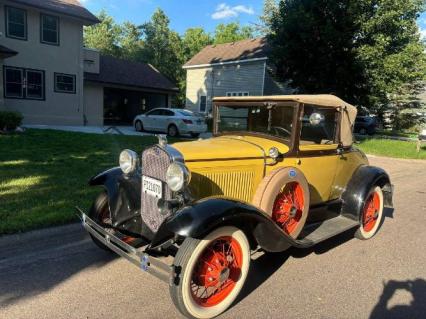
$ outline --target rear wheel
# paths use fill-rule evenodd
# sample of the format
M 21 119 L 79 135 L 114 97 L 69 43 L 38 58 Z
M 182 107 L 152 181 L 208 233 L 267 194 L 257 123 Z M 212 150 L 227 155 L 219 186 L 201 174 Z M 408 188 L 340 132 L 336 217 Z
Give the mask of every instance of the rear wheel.
M 355 237 L 362 240 L 367 240 L 374 236 L 377 232 L 381 223 L 383 216 L 383 209 L 384 205 L 383 196 L 383 190 L 378 186 L 374 186 L 371 190 L 366 198 L 363 209 L 361 213 L 360 220 L 361 225 L 355 234 Z
M 172 124 L 170 125 L 169 126 L 167 132 L 168 136 L 173 137 L 175 137 L 179 135 L 179 132 L 177 127 L 175 126 L 177 125 Z
M 192 238 L 185 239 L 175 258 L 174 265 L 181 269 L 179 278 L 170 288 L 171 297 L 175 305 L 184 316 L 191 318 L 212 318 L 224 312 L 235 300 L 242 288 L 248 273 L 250 261 L 250 248 L 248 240 L 243 231 L 234 227 L 227 226 L 216 229 L 201 240 Z
M 93 203 L 88 215 L 92 220 L 101 225 L 111 223 L 109 206 L 108 203 L 108 197 L 106 193 L 102 191 L 98 196 Z M 110 249 L 93 236 L 90 234 L 93 241 L 96 245 L 102 249 L 107 251 L 111 251 Z

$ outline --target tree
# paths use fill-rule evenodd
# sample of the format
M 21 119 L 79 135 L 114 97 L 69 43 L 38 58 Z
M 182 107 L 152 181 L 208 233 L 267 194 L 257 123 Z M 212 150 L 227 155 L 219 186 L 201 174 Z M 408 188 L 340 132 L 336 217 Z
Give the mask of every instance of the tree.
M 219 24 L 216 28 L 214 34 L 214 44 L 219 44 L 233 42 L 250 38 L 253 38 L 253 29 L 248 26 L 240 26 L 240 24 L 236 22 L 234 22 L 227 24 Z
M 260 24 L 257 25 L 257 29 L 261 34 L 266 35 L 271 33 L 272 32 L 271 27 L 275 14 L 276 16 L 279 12 L 279 0 L 264 0 L 263 7 L 263 11 L 262 15 L 258 18 L 260 19 Z
M 119 45 L 121 50 L 120 55 L 122 58 L 130 60 L 137 61 L 141 59 L 143 50 L 144 43 L 141 39 L 142 33 L 139 27 L 132 23 L 128 22 L 124 22 L 121 28 L 120 41 Z
M 276 65 L 280 78 L 291 79 L 293 86 L 303 93 L 334 93 L 355 104 L 381 108 L 390 104 L 397 97 L 415 95 L 425 78 L 426 72 L 425 48 L 420 39 L 416 21 L 423 8 L 423 0 L 338 0 L 334 1 L 320 0 L 282 0 L 279 5 L 279 10 L 270 23 L 271 33 L 269 37 L 272 48 L 272 58 Z
M 209 34 L 205 32 L 202 28 L 188 28 L 185 32 L 182 38 L 184 50 L 185 59 L 186 61 L 193 57 L 193 56 L 199 52 L 206 46 L 213 43 L 213 40 Z
M 110 16 L 103 10 L 102 10 L 98 16 L 98 18 L 101 22 L 92 26 L 84 27 L 84 44 L 86 47 L 93 48 L 99 50 L 103 54 L 115 56 L 120 56 L 120 42 L 121 30 L 120 26 L 115 23 L 114 19 Z

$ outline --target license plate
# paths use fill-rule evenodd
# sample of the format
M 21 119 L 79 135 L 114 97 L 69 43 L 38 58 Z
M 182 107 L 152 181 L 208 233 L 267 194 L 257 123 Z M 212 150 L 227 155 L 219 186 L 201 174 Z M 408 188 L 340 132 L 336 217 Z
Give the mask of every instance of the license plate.
M 162 198 L 162 182 L 158 180 L 146 176 L 142 176 L 142 191 L 147 194 L 157 198 Z

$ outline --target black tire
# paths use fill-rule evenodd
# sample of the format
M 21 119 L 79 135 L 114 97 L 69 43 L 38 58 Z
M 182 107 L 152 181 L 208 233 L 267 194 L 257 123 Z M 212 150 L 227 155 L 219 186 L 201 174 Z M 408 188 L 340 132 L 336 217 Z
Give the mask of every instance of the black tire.
M 142 132 L 144 130 L 142 121 L 138 120 L 135 123 L 135 130 L 138 132 Z
M 355 237 L 361 240 L 367 240 L 373 237 L 378 231 L 381 225 L 384 216 L 383 212 L 384 208 L 384 201 L 383 192 L 380 186 L 375 185 L 371 189 L 366 197 L 364 201 L 364 206 L 361 212 L 360 221 L 360 226 L 355 233 Z
M 169 125 L 167 132 L 167 135 L 171 137 L 175 137 L 179 136 L 179 132 L 177 126 L 173 124 Z
M 101 223 L 102 224 L 108 222 L 110 219 L 110 214 L 108 202 L 108 197 L 106 192 L 101 192 L 94 201 L 89 211 L 88 216 L 97 223 Z M 90 234 L 91 237 L 94 243 L 100 248 L 107 251 L 112 252 L 111 250 L 96 238 Z
M 191 133 L 191 137 L 196 138 L 198 138 L 200 135 L 200 133 Z
M 213 231 L 202 239 L 186 238 L 179 249 L 174 261 L 175 268 L 180 270 L 179 275 L 170 287 L 171 299 L 179 311 L 187 318 L 212 318 L 218 316 L 229 308 L 234 302 L 241 290 L 247 277 L 250 264 L 250 246 L 248 240 L 243 231 L 237 228 L 229 226 L 224 226 Z M 204 259 L 209 253 L 217 263 L 212 267 L 203 267 L 205 261 Z M 208 290 L 204 290 L 199 297 L 194 295 L 193 287 L 197 287 L 197 295 L 200 289 L 213 289 L 213 293 L 210 296 Z M 210 252 L 213 250 L 217 252 L 226 251 L 225 258 L 217 257 L 215 252 L 212 256 Z M 208 305 L 209 300 L 213 303 Z M 206 297 L 202 298 L 205 292 Z M 205 283 L 208 279 L 209 283 Z M 209 288 L 204 288 L 210 285 Z

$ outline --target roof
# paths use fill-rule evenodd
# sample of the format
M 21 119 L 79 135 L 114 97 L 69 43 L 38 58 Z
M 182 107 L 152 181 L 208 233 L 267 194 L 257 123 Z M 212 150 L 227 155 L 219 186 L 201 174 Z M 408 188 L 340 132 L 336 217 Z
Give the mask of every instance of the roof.
M 36 0 L 12 0 L 12 2 L 33 7 L 40 9 L 71 16 L 77 18 L 87 21 L 89 25 L 90 24 L 99 23 L 99 19 L 95 16 L 88 10 L 77 0 L 42 0 L 44 1 Z
M 149 88 L 177 92 L 178 90 L 175 84 L 159 72 L 159 71 L 149 64 L 120 59 L 110 56 L 100 55 L 100 73 L 85 73 L 85 79 L 86 81 L 135 87 L 144 88 Z
M 240 101 L 242 102 L 249 101 L 253 102 L 274 101 L 292 101 L 320 106 L 329 107 L 333 107 L 337 108 L 340 107 L 344 107 L 355 108 L 355 107 L 339 98 L 333 95 L 325 94 L 321 94 L 317 95 L 287 95 L 265 96 L 257 96 L 235 97 L 217 97 L 212 100 L 215 102 L 236 102 Z
M 1 45 L 0 46 L 0 58 L 5 58 L 13 56 L 17 54 L 18 54 L 18 52 Z
M 246 60 L 252 60 L 267 59 L 270 48 L 267 42 L 266 38 L 258 38 L 254 39 L 248 39 L 230 43 L 214 45 L 209 45 L 204 48 L 187 62 L 183 68 L 187 68 L 199 66 L 207 66 L 213 64 L 219 64 L 239 61 L 240 62 Z

